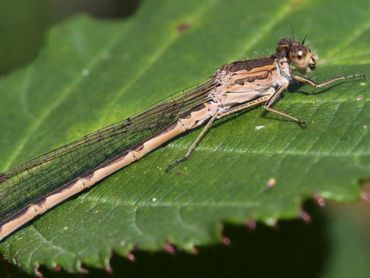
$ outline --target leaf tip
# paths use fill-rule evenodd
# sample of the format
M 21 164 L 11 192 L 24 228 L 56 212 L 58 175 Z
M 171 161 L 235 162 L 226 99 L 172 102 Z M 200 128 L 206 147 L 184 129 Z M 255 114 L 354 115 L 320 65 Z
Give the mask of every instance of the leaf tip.
M 89 271 L 85 268 L 82 266 L 82 262 L 78 260 L 76 266 L 78 272 L 82 274 L 87 274 Z
M 164 247 L 165 252 L 170 253 L 168 254 L 174 255 L 176 252 L 176 248 L 168 241 L 167 241 L 164 246 L 163 249 Z
M 314 200 L 319 206 L 324 207 L 326 204 L 326 200 L 319 194 L 314 194 L 313 198 Z
M 135 262 L 136 260 L 135 256 L 130 252 L 125 255 L 126 259 L 130 261 L 131 262 Z
M 105 272 L 108 274 L 113 274 L 113 270 L 109 262 L 108 261 L 108 265 L 107 263 L 105 267 Z
M 113 274 L 113 270 L 110 263 L 112 255 L 111 253 L 109 256 L 104 259 L 105 271 L 108 274 Z
M 36 264 L 34 268 L 34 273 L 37 278 L 42 278 L 44 277 L 42 273 L 39 269 L 39 264 Z
M 55 264 L 53 267 L 53 271 L 56 272 L 60 272 L 61 270 L 62 269 L 60 265 Z
M 226 237 L 227 236 L 222 236 L 222 237 L 221 241 L 224 246 L 230 246 L 231 245 L 231 241 L 230 238 Z
M 190 247 L 189 250 L 190 254 L 194 255 L 198 255 L 199 253 L 199 251 L 194 245 Z
M 275 218 L 268 218 L 265 220 L 265 224 L 268 226 L 273 228 L 277 228 L 277 219 Z
M 256 229 L 256 225 L 257 225 L 256 221 L 252 219 L 250 219 L 246 221 L 245 222 L 244 224 L 245 226 L 248 230 L 254 230 Z
M 312 219 L 310 214 L 308 213 L 302 208 L 299 213 L 299 218 L 306 223 L 310 223 Z

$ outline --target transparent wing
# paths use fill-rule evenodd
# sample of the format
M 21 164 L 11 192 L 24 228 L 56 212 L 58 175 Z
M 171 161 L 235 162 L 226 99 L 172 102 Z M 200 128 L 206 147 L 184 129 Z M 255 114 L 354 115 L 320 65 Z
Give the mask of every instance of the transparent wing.
M 18 212 L 30 204 L 42 199 L 56 190 L 91 172 L 95 169 L 111 161 L 115 158 L 154 136 L 175 122 L 184 113 L 208 100 L 208 92 L 217 85 L 211 78 L 208 82 L 182 93 L 176 97 L 172 97 L 158 104 L 139 114 L 87 135 L 82 138 L 55 150 L 24 163 L 0 175 L 0 225 L 11 218 Z

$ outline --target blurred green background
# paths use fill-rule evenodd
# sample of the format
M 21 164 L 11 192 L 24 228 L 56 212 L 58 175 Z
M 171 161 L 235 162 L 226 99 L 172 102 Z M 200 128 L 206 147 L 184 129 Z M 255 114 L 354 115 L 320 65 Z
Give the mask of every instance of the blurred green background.
M 112 20 L 122 18 L 131 15 L 140 4 L 139 0 L 39 0 L 29 0 L 25 1 L 19 0 L 11 1 L 0 1 L 0 36 L 1 40 L 0 49 L 0 74 L 4 74 L 28 63 L 34 59 L 37 54 L 38 49 L 45 43 L 47 43 L 47 31 L 48 27 L 64 19 L 79 13 L 89 13 L 90 15 L 103 20 Z
M 275 228 L 258 225 L 256 230 L 250 231 L 243 227 L 225 226 L 225 234 L 231 241 L 231 246 L 217 246 L 200 249 L 197 255 L 179 253 L 175 254 L 135 252 L 136 262 L 130 262 L 126 259 L 117 256 L 112 259 L 113 277 L 144 275 L 157 275 L 163 277 L 202 277 L 209 275 L 216 277 L 257 277 L 268 277 L 272 276 L 285 277 L 370 277 L 370 205 L 363 203 L 352 205 L 343 205 L 329 204 L 325 209 L 309 202 L 306 207 L 312 217 L 311 223 L 307 224 L 300 220 L 281 222 Z M 115 20 L 132 15 L 140 4 L 139 0 L 50 0 L 0 1 L 0 75 L 5 75 L 31 62 L 37 55 L 38 51 L 47 41 L 47 31 L 50 26 L 78 13 L 88 13 L 102 20 Z M 0 277 L 29 277 L 3 260 L 0 269 Z M 56 277 L 77 276 L 63 273 L 54 273 L 41 268 L 46 277 Z M 107 273 L 100 270 L 90 270 L 91 277 L 105 277 Z

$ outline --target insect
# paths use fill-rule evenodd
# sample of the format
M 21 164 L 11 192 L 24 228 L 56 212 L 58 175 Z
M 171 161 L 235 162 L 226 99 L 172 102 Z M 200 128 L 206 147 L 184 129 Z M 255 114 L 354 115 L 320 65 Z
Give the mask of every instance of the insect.
M 90 187 L 116 171 L 140 159 L 145 155 L 175 137 L 197 127 L 204 126 L 199 134 L 184 156 L 168 166 L 167 170 L 186 160 L 215 121 L 228 115 L 260 105 L 266 110 L 302 125 L 304 121 L 285 112 L 274 109 L 273 105 L 292 83 L 306 84 L 318 88 L 343 80 L 359 77 L 365 78 L 364 74 L 359 74 L 337 77 L 318 83 L 299 75 L 295 75 L 293 69 L 304 74 L 315 69 L 318 56 L 304 45 L 304 40 L 300 43 L 292 39 L 284 38 L 278 42 L 275 54 L 269 57 L 237 61 L 221 66 L 207 82 L 154 106 L 139 114 L 87 135 L 82 138 L 53 151 L 35 158 L 0 174 L 0 241 L 38 215 L 43 213 L 72 196 Z

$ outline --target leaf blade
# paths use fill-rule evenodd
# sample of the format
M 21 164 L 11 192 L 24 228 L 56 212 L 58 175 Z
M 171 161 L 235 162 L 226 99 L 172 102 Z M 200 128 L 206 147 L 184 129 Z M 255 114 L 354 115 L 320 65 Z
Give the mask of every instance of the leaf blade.
M 105 267 L 113 249 L 120 254 L 127 254 L 134 246 L 147 250 L 159 250 L 168 239 L 180 248 L 190 250 L 196 245 L 210 244 L 220 240 L 221 221 L 240 223 L 249 218 L 271 223 L 279 219 L 292 218 L 298 214 L 302 200 L 314 194 L 341 201 L 354 201 L 359 195 L 358 179 L 367 175 L 370 163 L 368 129 L 364 128 L 369 119 L 369 86 L 351 82 L 338 86 L 318 96 L 306 96 L 298 93 L 289 94 L 277 104 L 277 108 L 302 117 L 309 122 L 309 128 L 302 130 L 294 124 L 261 117 L 261 111 L 257 109 L 216 125 L 201 143 L 189 161 L 179 166 L 176 172 L 165 175 L 163 169 L 187 149 L 199 131 L 184 136 L 151 154 L 139 162 L 110 177 L 91 190 L 61 205 L 11 237 L 0 245 L 0 251 L 29 272 L 42 263 L 51 268 L 57 264 L 70 271 L 78 271 L 81 263 L 97 267 Z M 320 1 L 313 3 L 303 2 L 296 7 L 293 2 L 250 3 L 218 1 L 205 1 L 201 8 L 196 1 L 176 2 L 164 1 L 159 4 L 144 2 L 137 15 L 125 22 L 103 23 L 86 18 L 76 18 L 51 30 L 49 45 L 32 66 L 0 81 L 0 92 L 4 99 L 0 113 L 1 119 L 12 119 L 12 126 L 2 122 L 1 130 L 5 131 L 0 150 L 1 166 L 6 167 L 63 144 L 98 128 L 126 117 L 163 98 L 170 92 L 203 81 L 220 64 L 242 58 L 245 54 L 261 56 L 270 54 L 279 36 L 287 32 L 287 22 L 292 19 L 303 29 L 311 25 L 313 29 L 328 19 L 323 17 L 317 22 L 308 21 L 309 16 L 325 9 L 326 3 Z M 325 59 L 333 51 L 329 42 L 342 48 L 352 40 L 367 34 L 366 28 L 356 36 L 350 35 L 341 43 L 343 36 L 334 36 L 330 25 L 322 37 L 317 32 L 312 38 Z M 328 60 L 313 76 L 320 80 L 339 72 L 336 59 L 333 64 Z M 28 85 L 27 109 L 22 108 L 22 91 L 18 89 L 21 81 Z M 354 25 L 363 21 L 363 16 L 353 16 L 357 10 L 346 11 L 342 5 L 337 13 L 352 12 L 348 17 Z M 345 64 L 348 72 L 369 71 L 369 65 Z M 266 183 L 272 176 L 277 180 L 277 185 L 270 191 L 265 190 Z M 191 25 L 187 31 L 179 34 L 176 28 L 183 21 Z M 252 17 L 246 17 L 244 12 L 247 6 Z M 68 49 L 57 45 L 72 45 Z M 107 37 L 111 38 L 111 43 L 104 42 Z M 255 126 L 265 126 L 257 131 Z M 27 126 L 25 132 L 19 126 Z

